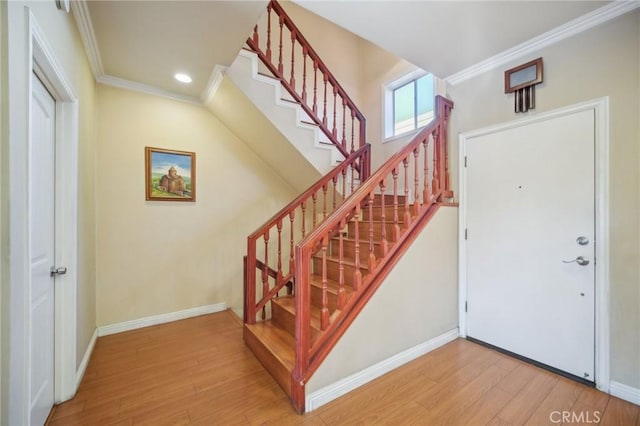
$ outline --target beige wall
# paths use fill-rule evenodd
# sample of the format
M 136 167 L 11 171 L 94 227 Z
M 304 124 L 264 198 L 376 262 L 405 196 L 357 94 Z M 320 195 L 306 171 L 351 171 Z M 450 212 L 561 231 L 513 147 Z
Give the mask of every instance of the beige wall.
M 351 98 L 356 104 L 360 106 L 360 77 L 361 73 L 360 64 L 360 47 L 363 40 L 354 34 L 328 21 L 289 1 L 284 1 L 280 4 L 312 46 L 317 53 Z
M 361 107 L 367 119 L 367 140 L 372 146 L 372 170 L 377 169 L 385 160 L 398 151 L 411 140 L 412 135 L 396 138 L 384 144 L 384 86 L 389 83 L 405 75 L 418 69 L 415 65 L 363 40 L 361 57 L 362 71 L 362 76 L 360 89 L 362 102 Z
M 99 85 L 98 94 L 97 211 L 98 260 L 97 315 L 99 325 L 106 325 L 223 302 L 237 310 L 241 310 L 243 281 L 242 259 L 246 252 L 246 237 L 269 217 L 298 194 L 205 108 L 167 99 Z M 196 152 L 197 187 L 196 202 L 145 202 L 144 177 L 144 146 Z
M 401 259 L 316 372 L 309 381 L 306 388 L 307 395 L 364 369 L 453 329 L 458 326 L 457 303 L 457 208 L 443 207 L 436 214 Z
M 536 88 L 536 110 L 523 115 L 531 115 L 608 95 L 610 102 L 610 249 L 611 329 L 611 380 L 640 389 L 640 252 L 639 247 L 640 215 L 639 206 L 640 182 L 640 135 L 638 118 L 640 113 L 640 12 L 634 12 L 591 30 L 555 44 L 512 63 L 449 88 L 450 97 L 456 104 L 452 114 L 451 135 L 523 117 L 513 113 L 513 96 L 503 94 L 503 70 L 542 55 L 544 62 L 545 81 Z M 451 142 L 452 180 L 457 190 L 457 142 L 454 138 Z

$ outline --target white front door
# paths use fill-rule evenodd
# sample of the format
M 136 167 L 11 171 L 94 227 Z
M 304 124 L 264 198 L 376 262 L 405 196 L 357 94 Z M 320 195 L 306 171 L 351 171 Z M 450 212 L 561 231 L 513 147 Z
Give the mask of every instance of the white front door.
M 585 110 L 468 139 L 466 143 L 466 218 L 467 336 L 474 338 L 587 380 L 594 381 L 595 301 L 594 125 L 594 110 Z
M 29 339 L 30 371 L 30 425 L 43 425 L 54 403 L 54 278 L 51 274 L 51 268 L 55 262 L 54 249 L 55 151 L 55 101 L 37 77 L 33 73 L 32 78 L 31 137 L 29 149 L 29 190 L 30 280 L 30 334 Z

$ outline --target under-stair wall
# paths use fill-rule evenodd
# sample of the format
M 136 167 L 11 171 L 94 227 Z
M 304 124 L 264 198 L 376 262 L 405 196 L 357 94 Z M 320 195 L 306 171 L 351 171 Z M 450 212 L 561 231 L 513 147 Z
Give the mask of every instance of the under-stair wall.
M 449 206 L 442 206 L 438 210 L 376 292 L 306 385 L 306 410 L 310 411 L 379 376 L 457 337 L 457 222 L 458 208 Z

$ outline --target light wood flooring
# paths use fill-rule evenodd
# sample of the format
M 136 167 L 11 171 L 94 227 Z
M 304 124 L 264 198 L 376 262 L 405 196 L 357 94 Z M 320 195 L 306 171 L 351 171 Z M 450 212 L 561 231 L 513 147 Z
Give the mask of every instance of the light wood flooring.
M 560 424 L 563 410 L 573 416 L 571 424 L 595 424 L 621 426 L 640 426 L 640 407 L 467 341 L 458 339 L 304 416 L 296 415 L 283 392 L 243 344 L 241 323 L 231 311 L 213 314 L 99 338 L 75 399 L 53 408 L 48 425 L 186 425 L 245 425 L 262 424 L 285 425 L 369 425 L 380 424 L 403 425 L 537 425 Z

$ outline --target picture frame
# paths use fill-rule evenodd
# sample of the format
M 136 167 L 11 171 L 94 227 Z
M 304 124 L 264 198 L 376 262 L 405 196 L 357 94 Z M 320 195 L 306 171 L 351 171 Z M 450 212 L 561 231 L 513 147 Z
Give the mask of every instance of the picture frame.
M 505 71 L 504 77 L 505 93 L 511 93 L 523 88 L 543 82 L 543 61 L 541 57 Z
M 196 202 L 196 157 L 194 152 L 181 151 L 151 147 L 145 147 L 145 192 L 147 201 L 169 201 Z

